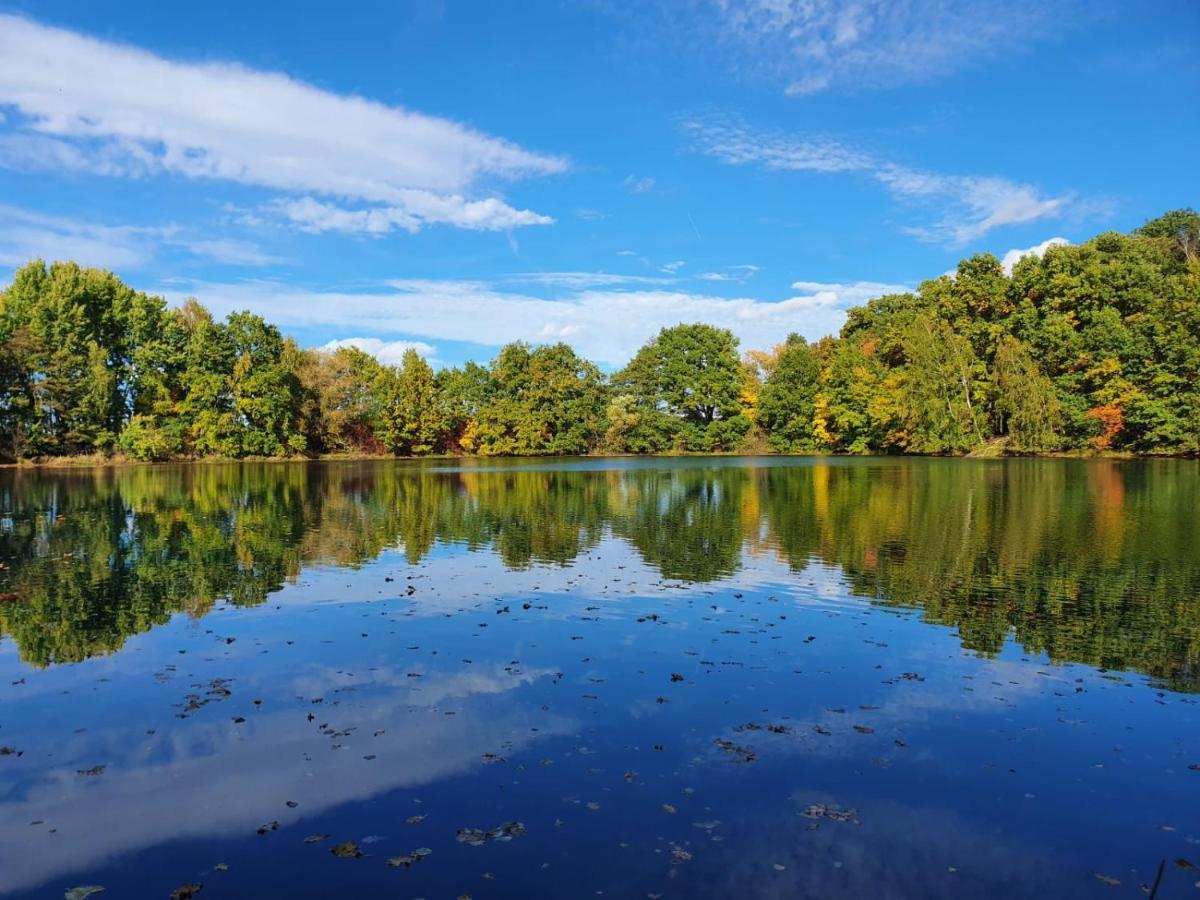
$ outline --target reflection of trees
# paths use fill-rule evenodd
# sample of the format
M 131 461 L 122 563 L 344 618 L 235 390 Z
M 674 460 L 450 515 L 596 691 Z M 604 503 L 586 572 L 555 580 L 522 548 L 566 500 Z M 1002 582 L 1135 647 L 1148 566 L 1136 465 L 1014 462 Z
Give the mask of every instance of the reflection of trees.
M 621 513 L 613 522 L 613 530 L 631 543 L 648 563 L 661 571 L 665 577 L 706 582 L 730 574 L 738 568 L 742 542 L 742 525 L 740 516 L 748 470 L 724 467 L 712 469 L 682 467 L 677 469 L 634 469 L 625 474 Z
M 24 659 L 44 666 L 117 650 L 127 638 L 182 612 L 201 616 L 220 598 L 241 605 L 258 604 L 306 565 L 356 566 L 397 545 L 415 563 L 440 543 L 494 549 L 507 567 L 568 563 L 599 542 L 606 526 L 667 577 L 706 582 L 736 572 L 745 553 L 775 553 L 797 572 L 816 559 L 843 569 L 854 593 L 894 605 L 920 608 L 927 620 L 956 627 L 966 647 L 994 654 L 1012 633 L 1026 649 L 1052 658 L 1144 671 L 1179 689 L 1200 690 L 1200 537 L 1191 520 L 1200 503 L 1200 471 L 1190 462 L 963 461 L 880 459 L 752 468 L 690 463 L 597 471 L 471 467 L 449 469 L 377 462 L 297 465 L 220 465 L 9 473 L 0 482 L 0 504 L 11 522 L 0 534 L 0 592 L 18 597 L 0 602 L 0 632 L 14 638 Z

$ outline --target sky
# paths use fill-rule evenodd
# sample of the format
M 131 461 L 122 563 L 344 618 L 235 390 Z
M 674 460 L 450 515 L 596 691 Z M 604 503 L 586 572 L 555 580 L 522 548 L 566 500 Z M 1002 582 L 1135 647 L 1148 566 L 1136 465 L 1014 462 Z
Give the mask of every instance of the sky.
M 111 269 L 133 285 L 177 303 L 193 295 L 218 315 L 249 308 L 309 347 L 354 344 L 392 363 L 410 346 L 439 366 L 492 358 L 507 341 L 565 342 L 611 371 L 663 326 L 700 320 L 732 329 L 745 349 L 771 347 L 793 331 L 812 339 L 838 331 L 847 308 L 951 270 L 962 257 L 988 251 L 1005 261 L 1111 229 L 1128 230 L 1171 208 L 1200 205 L 1200 4 L 1194 0 L 852 0 L 725 0 L 512 2 L 201 3 L 0 2 L 0 285 L 30 258 L 67 259 Z

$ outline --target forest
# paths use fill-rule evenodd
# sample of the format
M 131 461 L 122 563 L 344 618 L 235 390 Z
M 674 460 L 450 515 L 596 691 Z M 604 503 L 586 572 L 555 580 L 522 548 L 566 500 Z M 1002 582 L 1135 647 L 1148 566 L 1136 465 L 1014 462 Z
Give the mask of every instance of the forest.
M 995 455 L 1063 452 L 1183 455 L 1200 453 L 1200 213 L 1180 208 L 1127 233 L 1107 232 L 1079 245 L 1051 246 L 1042 256 L 1026 255 L 1007 274 L 996 256 L 981 253 L 959 263 L 955 272 L 922 282 L 915 292 L 882 296 L 850 311 L 840 334 L 811 343 L 791 334 L 773 348 L 741 351 L 732 331 L 705 323 L 666 327 L 611 376 L 566 345 L 508 344 L 487 366 L 472 362 L 436 371 L 413 350 L 392 367 L 355 348 L 305 349 L 256 314 L 239 311 L 218 322 L 195 298 L 173 308 L 162 298 L 133 289 L 109 271 L 35 260 L 20 268 L 0 297 L 0 460 L 12 462 L 84 455 L 142 460 L 370 455 L 554 455 L 703 452 Z

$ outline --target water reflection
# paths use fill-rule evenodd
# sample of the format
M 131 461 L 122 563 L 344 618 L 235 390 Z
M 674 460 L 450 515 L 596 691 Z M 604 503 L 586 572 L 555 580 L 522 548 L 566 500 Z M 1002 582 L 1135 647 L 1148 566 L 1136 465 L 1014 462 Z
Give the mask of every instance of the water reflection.
M 73 885 L 105 885 L 109 896 L 167 896 L 176 885 L 202 882 L 213 896 L 762 896 L 1089 896 L 1109 876 L 1132 886 L 1152 879 L 1159 859 L 1194 859 L 1200 785 L 1197 718 L 1200 550 L 1193 522 L 1200 472 L 1194 462 L 702 459 L 448 465 L 381 463 L 167 467 L 0 475 L 0 893 L 59 898 Z M 455 840 L 458 828 L 490 829 L 514 820 L 528 827 L 516 841 L 476 847 Z M 1195 880 L 1179 866 L 1165 880 L 1164 897 Z M 354 840 L 364 857 L 339 860 L 329 846 Z M 385 863 L 430 848 L 411 869 Z
M 743 464 L 713 460 L 651 465 L 599 463 L 560 467 L 457 467 L 370 463 L 169 467 L 5 474 L 0 495 L 6 518 L 0 541 L 0 632 L 15 640 L 25 661 L 44 666 L 116 651 L 129 636 L 165 622 L 176 612 L 201 617 L 218 599 L 255 606 L 311 565 L 358 566 L 398 543 L 413 564 L 441 544 L 493 550 L 513 570 L 537 563 L 571 564 L 609 533 L 625 541 L 666 578 L 706 583 L 736 573 L 746 554 L 776 554 L 798 573 L 817 560 L 843 569 L 857 594 L 891 605 L 919 607 L 928 621 L 956 626 L 966 647 L 991 655 L 1013 634 L 1030 653 L 1151 674 L 1178 691 L 1200 689 L 1200 531 L 1192 526 L 1200 501 L 1200 473 L 1192 462 L 886 460 Z

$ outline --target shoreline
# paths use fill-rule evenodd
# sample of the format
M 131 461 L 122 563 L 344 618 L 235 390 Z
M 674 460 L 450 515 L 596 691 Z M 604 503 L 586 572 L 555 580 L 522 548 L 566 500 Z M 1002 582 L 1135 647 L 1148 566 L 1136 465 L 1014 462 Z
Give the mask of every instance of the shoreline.
M 592 453 L 573 456 L 551 455 L 522 455 L 434 454 L 411 456 L 379 454 L 324 454 L 316 456 L 263 457 L 256 456 L 238 457 L 203 456 L 148 461 L 119 456 L 108 457 L 99 455 L 73 456 L 0 463 L 0 470 L 26 470 L 122 468 L 180 465 L 223 465 L 247 463 L 266 463 L 283 464 L 333 462 L 399 462 L 521 459 L 528 460 L 581 459 L 655 459 L 721 457 L 737 457 L 907 459 L 1017 460 L 1024 459 L 1132 460 L 1177 460 L 1200 459 L 1197 454 L 1187 453 L 1170 454 L 1158 453 L 1139 454 L 1131 452 L 1075 450 L 1022 454 L 971 453 L 965 454 L 856 454 L 815 452 L 799 453 L 757 452 L 753 451 L 675 452 L 635 454 L 627 453 Z

